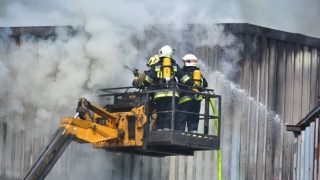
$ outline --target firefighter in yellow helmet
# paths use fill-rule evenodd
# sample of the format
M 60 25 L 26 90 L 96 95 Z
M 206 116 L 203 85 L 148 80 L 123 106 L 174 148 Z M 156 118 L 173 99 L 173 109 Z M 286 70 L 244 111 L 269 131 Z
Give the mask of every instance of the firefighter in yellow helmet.
M 149 67 L 149 70 L 143 71 L 143 72 L 139 74 L 137 69 L 134 73 L 134 79 L 132 83 L 133 86 L 140 87 L 142 82 L 144 79 L 146 75 L 146 73 L 148 73 L 153 65 L 159 61 L 159 56 L 157 55 L 153 55 L 155 56 L 151 56 L 146 65 L 147 66 Z M 149 109 L 152 113 L 151 114 L 151 118 L 152 130 L 156 130 L 155 123 L 157 115 L 154 111 L 155 111 L 155 103 L 151 103 L 153 104 L 150 104 Z M 150 90 L 153 88 L 149 87 L 148 90 Z M 153 100 L 153 96 L 151 95 L 150 96 Z
M 176 127 L 176 130 L 180 130 L 184 132 L 186 123 L 187 123 L 188 131 L 194 133 L 196 133 L 198 128 L 199 119 L 199 115 L 201 104 L 202 96 L 200 95 L 196 95 L 188 93 L 183 92 L 180 94 L 179 103 L 178 101 L 179 107 L 179 111 L 184 111 L 193 113 L 197 113 L 195 114 L 190 114 L 182 112 L 179 112 L 178 115 Z M 184 63 L 182 70 L 191 77 L 194 77 L 194 72 L 197 70 L 199 74 L 199 72 L 200 72 L 199 68 L 197 66 L 197 58 L 192 54 L 187 54 L 182 58 Z M 208 84 L 205 78 L 201 75 L 202 76 L 199 75 L 199 80 L 200 80 L 199 84 L 200 88 L 205 88 L 209 85 Z M 186 87 L 182 87 L 181 88 L 187 89 L 191 89 Z
M 150 70 L 146 75 L 141 88 L 154 84 L 155 89 L 160 90 L 164 90 L 160 92 L 156 92 L 154 96 L 154 100 L 156 103 L 156 112 L 163 111 L 168 111 L 165 113 L 157 113 L 156 126 L 157 131 L 170 130 L 171 128 L 172 113 L 170 112 L 173 109 L 172 104 L 172 100 L 173 92 L 169 88 L 171 87 L 163 84 L 175 82 L 176 76 L 181 82 L 191 86 L 195 85 L 193 81 L 189 76 L 184 74 L 178 65 L 172 57 L 175 51 L 168 45 L 162 47 L 159 51 L 159 56 L 160 60 L 152 66 Z M 171 73 L 169 78 L 165 78 L 164 75 L 163 69 L 166 67 L 164 62 L 166 62 L 169 60 L 170 62 Z M 176 103 L 178 100 L 179 94 L 176 91 L 175 95 Z
M 146 75 L 150 70 L 152 65 L 153 65 L 159 61 L 159 56 L 157 55 L 153 55 L 155 56 L 151 56 L 146 65 L 149 67 L 149 70 L 143 72 L 139 74 L 137 69 L 135 69 L 134 73 L 133 71 L 134 77 L 134 79 L 132 83 L 133 86 L 139 86 L 137 87 L 141 86 L 141 84 L 144 79 Z

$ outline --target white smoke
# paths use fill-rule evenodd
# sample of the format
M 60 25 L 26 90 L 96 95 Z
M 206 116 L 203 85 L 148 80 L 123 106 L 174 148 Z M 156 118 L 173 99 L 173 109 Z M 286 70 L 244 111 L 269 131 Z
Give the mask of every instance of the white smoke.
M 123 69 L 123 64 L 145 70 L 145 64 L 148 56 L 156 54 L 158 49 L 163 45 L 164 38 L 168 40 L 168 44 L 174 47 L 188 42 L 180 31 L 188 32 L 188 24 L 199 23 L 206 15 L 205 10 L 198 14 L 189 12 L 199 11 L 200 5 L 193 8 L 181 2 L 149 2 L 117 1 L 112 3 L 104 1 L 57 1 L 53 2 L 47 1 L 38 2 L 34 1 L 20 2 L 2 1 L 0 5 L 0 26 L 5 27 L 38 26 L 72 26 L 74 31 L 70 33 L 68 28 L 61 27 L 56 29 L 57 37 L 50 37 L 46 39 L 26 35 L 16 39 L 9 37 L 13 33 L 7 28 L 1 28 L 1 49 L 2 53 L 0 64 L 1 83 L 5 88 L 0 89 L 1 115 L 8 125 L 9 130 L 17 133 L 30 130 L 25 128 L 26 121 L 34 121 L 34 132 L 40 132 L 41 136 L 50 137 L 52 133 L 59 125 L 59 117 L 66 116 L 74 116 L 76 104 L 78 97 L 85 97 L 96 103 L 95 91 L 100 88 L 124 86 L 130 85 L 133 77 L 131 73 Z M 217 45 L 226 46 L 231 45 L 235 37 L 223 34 L 223 27 L 211 24 L 195 30 L 193 46 Z M 116 166 L 117 162 L 107 164 L 102 157 L 98 160 L 90 161 L 74 167 L 86 169 L 88 165 L 96 170 Z M 95 174 L 76 170 L 71 166 L 70 174 L 78 173 L 77 178 L 89 176 Z M 156 23 L 155 36 L 144 33 Z M 91 151 L 82 146 L 77 150 L 83 154 Z M 145 39 L 145 44 L 140 45 L 139 50 L 134 43 L 135 39 L 142 43 Z M 21 177 L 23 172 L 12 172 L 16 178 Z M 183 50 L 177 49 L 176 57 L 182 56 Z M 56 170 L 61 161 L 49 176 L 54 176 Z M 210 19 L 206 17 L 207 21 L 202 23 L 213 23 Z M 11 114 L 15 114 L 15 120 L 10 119 Z M 34 119 L 22 120 L 24 116 Z M 80 157 L 70 157 L 71 161 Z M 111 171 L 105 171 L 103 177 Z M 165 8 L 160 12 L 159 7 Z M 180 16 L 187 16 L 181 20 Z M 206 35 L 205 39 L 200 35 Z M 42 142 L 43 146 L 48 142 Z M 71 146 L 81 146 L 72 144 Z
M 305 34 L 306 35 L 316 37 L 320 37 L 320 27 L 318 22 L 317 24 L 317 18 L 320 14 L 320 10 L 319 1 L 315 0 L 307 0 L 303 1 L 297 0 L 284 0 L 280 1 L 274 0 L 265 1 L 245 0 L 240 0 L 239 3 L 241 11 L 241 15 L 243 19 L 243 22 L 246 22 L 262 26 L 280 30 L 295 33 Z
M 1 1 L 1 7 L 0 26 L 8 27 L 25 26 L 53 26 L 72 25 L 77 32 L 73 37 L 63 28 L 57 30 L 59 36 L 51 43 L 30 38 L 23 38 L 18 51 L 13 48 L 9 49 L 9 59 L 3 59 L 1 64 L 3 77 L 3 84 L 8 84 L 0 93 L 6 95 L 11 112 L 24 113 L 24 104 L 35 104 L 48 112 L 69 109 L 71 102 L 75 102 L 78 97 L 92 93 L 91 91 L 99 88 L 129 85 L 132 77 L 129 72 L 121 73 L 123 64 L 134 65 L 144 69 L 145 60 L 150 52 L 160 47 L 163 40 L 161 36 L 151 40 L 151 46 L 148 41 L 145 46 L 146 50 L 141 52 L 131 42 L 134 34 L 138 39 L 143 39 L 143 30 L 153 24 L 165 25 L 159 28 L 169 38 L 168 42 L 178 43 L 182 44 L 185 40 L 183 36 L 179 34 L 181 30 L 187 30 L 188 24 L 193 23 L 204 25 L 209 25 L 194 31 L 195 35 L 193 42 L 194 46 L 217 45 L 224 47 L 232 45 L 236 39 L 231 35 L 224 35 L 222 26 L 213 25 L 215 19 L 209 18 L 216 12 L 212 12 L 211 7 L 222 6 L 216 2 L 206 2 L 206 6 L 199 5 L 191 6 L 186 2 L 181 1 L 167 2 L 140 1 L 136 2 L 130 1 L 119 1 L 111 3 L 104 1 L 53 1 L 35 1 L 21 2 Z M 225 3 L 229 8 L 235 10 L 237 5 L 231 3 Z M 182 56 L 182 50 L 176 54 Z M 8 34 L 7 30 L 1 34 Z M 229 11 L 234 13 L 239 11 Z M 237 49 L 233 50 L 237 54 Z M 8 83 L 14 81 L 15 83 Z
M 19 2 L 7 0 L 0 1 L 0 27 L 33 26 L 82 25 L 87 21 L 96 17 L 102 18 L 110 24 L 125 27 L 137 29 L 142 28 L 147 24 L 171 23 L 178 27 L 184 26 L 186 22 L 191 23 L 241 23 L 245 22 L 277 29 L 296 33 L 300 33 L 312 36 L 320 37 L 320 29 L 317 23 L 316 17 L 320 15 L 319 6 L 318 0 L 307 0 L 303 1 L 297 0 L 285 0 L 279 1 L 275 0 L 265 1 L 244 0 L 236 1 L 203 1 L 199 3 L 190 0 L 184 1 L 181 0 L 175 1 L 156 2 L 148 0 L 130 1 L 120 1 L 112 2 L 96 0 L 88 2 L 86 1 L 61 1 L 63 0 L 54 1 L 46 0 L 41 2 L 33 0 Z M 111 28 L 118 28 L 114 26 Z

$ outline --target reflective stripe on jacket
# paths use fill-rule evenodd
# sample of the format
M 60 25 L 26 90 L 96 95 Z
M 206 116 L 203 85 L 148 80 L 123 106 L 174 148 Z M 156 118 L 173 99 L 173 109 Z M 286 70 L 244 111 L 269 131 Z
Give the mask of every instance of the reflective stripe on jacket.
M 173 91 L 164 91 L 160 92 L 156 92 L 154 98 L 155 99 L 165 97 L 172 97 L 173 95 Z M 175 92 L 175 97 L 178 97 L 179 99 L 179 93 L 177 92 Z
M 192 96 L 183 96 L 179 98 L 179 100 L 178 104 L 180 104 L 193 100 L 191 97 Z M 198 101 L 202 101 L 203 99 L 202 95 L 198 95 L 200 96 L 197 96 L 196 100 Z
M 182 92 L 178 104 L 181 104 L 185 102 L 193 100 L 197 100 L 199 101 L 203 100 L 203 99 L 202 95 L 192 94 L 194 93 L 188 93 Z M 193 77 L 193 74 L 194 70 L 199 70 L 199 68 L 195 67 L 188 67 L 184 66 L 182 69 L 185 73 L 188 78 Z M 202 87 L 206 88 L 208 85 L 206 80 L 201 74 L 201 82 L 200 87 Z M 181 89 L 192 90 L 191 87 L 180 87 Z M 181 77 L 180 82 L 183 82 L 182 78 Z

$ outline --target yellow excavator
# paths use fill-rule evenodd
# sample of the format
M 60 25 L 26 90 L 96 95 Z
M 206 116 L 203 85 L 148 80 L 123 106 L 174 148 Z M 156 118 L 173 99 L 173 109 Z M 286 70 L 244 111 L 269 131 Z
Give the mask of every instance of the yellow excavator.
M 171 112 L 173 118 L 171 124 L 171 131 L 152 131 L 152 125 L 153 121 L 150 115 L 156 113 L 169 113 L 167 112 L 155 112 L 152 97 L 154 93 L 162 90 L 131 91 L 133 87 L 110 88 L 100 90 L 99 96 L 101 100 L 108 100 L 108 103 L 100 102 L 101 106 L 96 105 L 84 98 L 79 99 L 76 110 L 76 115 L 73 117 L 61 117 L 61 124 L 35 162 L 24 177 L 23 180 L 31 180 L 44 179 L 72 140 L 79 143 L 92 143 L 94 148 L 102 148 L 108 151 L 158 157 L 177 155 L 193 155 L 194 151 L 205 150 L 216 150 L 220 149 L 220 128 L 221 96 L 213 94 L 213 90 L 205 89 L 205 92 L 197 92 L 184 90 L 177 88 L 179 84 L 172 82 L 171 89 L 175 94 L 181 91 L 202 95 L 205 101 L 204 114 L 199 114 L 201 120 L 204 120 L 204 133 L 202 134 L 174 130 L 175 120 L 176 115 L 179 111 L 173 108 Z M 218 119 L 219 123 L 217 135 L 208 135 L 209 120 Z M 211 115 L 209 108 L 209 102 L 214 99 L 218 102 L 218 116 Z M 173 107 L 175 106 L 175 101 L 173 97 Z

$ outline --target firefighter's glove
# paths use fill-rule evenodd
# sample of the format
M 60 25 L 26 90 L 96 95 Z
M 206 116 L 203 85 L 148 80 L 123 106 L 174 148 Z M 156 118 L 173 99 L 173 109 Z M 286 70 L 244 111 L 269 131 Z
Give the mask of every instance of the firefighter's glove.
M 139 76 L 138 69 L 135 69 L 135 67 L 133 72 L 134 76 Z
M 139 90 L 144 90 L 145 89 L 145 85 L 144 87 L 141 83 L 138 87 Z
M 194 87 L 198 89 L 199 92 L 202 92 L 203 90 L 203 88 L 197 85 L 194 85 Z

